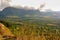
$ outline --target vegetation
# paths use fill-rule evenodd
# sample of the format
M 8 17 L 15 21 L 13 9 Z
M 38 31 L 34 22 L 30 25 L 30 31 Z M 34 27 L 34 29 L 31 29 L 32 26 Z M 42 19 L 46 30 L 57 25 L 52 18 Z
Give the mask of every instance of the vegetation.
M 2 23 L 6 25 L 12 32 L 17 38 L 17 40 L 60 40 L 60 25 L 59 20 L 49 20 L 51 19 L 47 20 L 48 19 L 42 20 L 43 19 L 37 20 L 38 19 L 34 20 L 32 19 L 30 20 L 17 20 L 13 21 L 7 20 L 9 21 L 3 20 L 5 21 L 0 21 Z
M 39 11 L 42 9 L 38 10 L 39 9 L 35 10 L 30 9 L 32 10 L 28 9 L 27 11 L 25 7 L 25 9 L 23 8 L 19 8 L 19 9 L 12 7 L 8 7 L 6 8 L 2 11 L 0 13 L 0 22 L 2 23 L 11 30 L 11 31 L 17 38 L 17 40 L 60 40 L 60 12 L 58 11 L 59 12 L 51 11 L 51 13 L 48 9 L 47 12 L 43 12 Z M 41 5 L 41 8 L 45 7 L 43 6 L 45 5 Z M 9 40 L 11 39 L 7 39 L 5 40 Z M 12 38 L 11 40 L 13 40 Z M 4 35 L 4 37 L 5 37 L 5 36 Z M 15 39 L 14 38 L 14 40 L 15 40 Z

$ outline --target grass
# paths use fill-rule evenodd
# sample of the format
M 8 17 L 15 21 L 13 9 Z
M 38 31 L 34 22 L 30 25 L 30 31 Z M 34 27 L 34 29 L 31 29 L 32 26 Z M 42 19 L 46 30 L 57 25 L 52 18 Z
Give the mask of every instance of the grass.
M 57 23 L 54 19 L 54 21 L 48 20 L 50 21 L 46 20 L 41 20 L 39 21 L 40 20 L 36 21 L 31 20 L 33 21 L 17 21 L 20 23 L 15 22 L 11 22 L 13 21 L 9 22 L 11 21 L 5 22 L 6 21 L 2 22 L 6 25 L 8 25 L 8 27 L 17 38 L 17 40 L 60 40 L 60 28 L 59 30 L 60 26 L 59 24 L 60 24 L 57 20 Z M 48 25 L 47 26 L 47 24 L 48 24 Z M 56 25 L 56 26 L 55 27 L 55 25 Z

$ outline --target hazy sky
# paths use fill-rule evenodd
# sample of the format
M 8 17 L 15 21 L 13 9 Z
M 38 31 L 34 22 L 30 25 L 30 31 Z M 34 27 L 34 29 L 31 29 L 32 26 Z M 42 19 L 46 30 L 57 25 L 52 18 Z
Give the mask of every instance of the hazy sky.
M 0 10 L 4 9 L 6 7 L 10 6 L 9 3 L 11 1 L 7 0 L 0 0 Z
M 60 0 L 12 0 L 11 5 L 17 5 L 28 6 L 32 6 L 36 8 L 40 8 L 38 7 L 45 2 L 45 7 L 43 8 L 47 9 L 51 9 L 57 11 L 59 11 L 60 9 Z
M 37 8 L 39 8 L 40 5 L 45 3 L 45 5 L 44 9 L 51 9 L 56 11 L 60 11 L 60 0 L 11 0 L 13 1 L 9 0 L 0 0 L 0 9 L 9 5 L 9 2 L 11 6 L 16 6 L 16 5 L 20 6 L 18 5 L 23 6 L 31 6 Z M 2 1 L 4 2 L 1 2 Z

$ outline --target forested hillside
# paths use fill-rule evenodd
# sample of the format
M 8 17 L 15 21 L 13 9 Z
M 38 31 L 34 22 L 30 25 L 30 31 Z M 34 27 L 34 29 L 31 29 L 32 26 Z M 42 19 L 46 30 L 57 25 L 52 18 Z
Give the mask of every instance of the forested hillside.
M 5 26 L 4 27 L 8 28 L 8 30 L 10 30 L 11 33 L 14 35 L 14 37 L 12 37 L 13 39 L 10 38 L 10 39 L 9 38 L 7 40 L 15 40 L 16 37 L 16 40 L 60 40 L 60 11 L 46 11 L 46 12 L 43 12 L 37 9 L 36 10 L 33 10 L 33 9 L 19 8 L 19 9 L 18 8 L 14 8 L 14 7 L 8 7 L 3 10 L 3 11 L 0 12 L 0 23 L 4 24 Z M 1 25 L 0 27 L 2 27 Z M 7 32 L 7 33 L 9 33 Z M 2 29 L 3 30 L 3 29 Z M 4 30 L 5 31 L 5 30 Z M 5 32 L 6 33 L 6 32 Z M 5 36 L 4 37 L 5 37 Z

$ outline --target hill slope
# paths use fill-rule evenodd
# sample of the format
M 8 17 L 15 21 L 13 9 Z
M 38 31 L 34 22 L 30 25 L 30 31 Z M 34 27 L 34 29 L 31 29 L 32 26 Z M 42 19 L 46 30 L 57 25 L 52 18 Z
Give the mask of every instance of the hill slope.
M 12 7 L 8 7 L 6 8 L 2 11 L 0 13 L 0 18 L 17 18 L 21 19 L 26 18 L 48 18 L 46 17 L 51 18 L 59 18 L 60 16 L 60 11 L 54 12 L 55 11 L 51 11 L 47 12 L 49 11 L 43 12 L 39 11 L 38 9 L 34 10 L 30 9 L 27 10 L 26 8 L 18 8 L 20 9 Z

